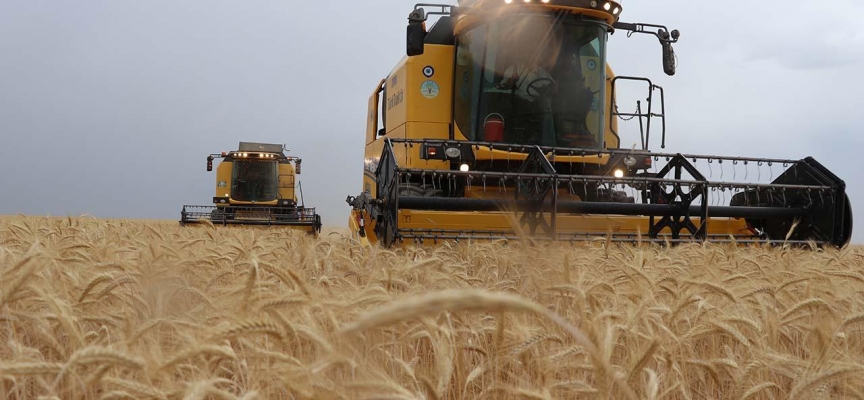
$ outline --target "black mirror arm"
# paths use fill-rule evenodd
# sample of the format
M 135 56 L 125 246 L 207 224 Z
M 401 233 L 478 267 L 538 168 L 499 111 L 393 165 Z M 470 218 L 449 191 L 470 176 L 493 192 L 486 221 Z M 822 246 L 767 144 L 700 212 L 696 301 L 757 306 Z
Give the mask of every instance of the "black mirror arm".
M 434 4 L 420 3 L 415 5 L 414 10 L 408 15 L 408 24 L 406 34 L 406 53 L 409 57 L 420 55 L 424 53 L 425 38 L 428 33 L 426 29 L 426 22 L 430 15 L 452 16 L 459 11 L 459 7 L 443 4 Z M 434 9 L 427 13 L 423 7 L 430 7 Z
M 219 158 L 223 158 L 225 157 L 221 154 L 209 154 L 207 158 L 207 170 L 208 172 L 212 171 L 213 167 L 212 162 L 213 164 L 214 159 Z
M 664 72 L 670 76 L 674 75 L 676 67 L 674 50 L 672 44 L 677 42 L 680 36 L 680 32 L 676 30 L 669 31 L 667 26 L 641 23 L 629 23 L 617 22 L 613 25 L 613 29 L 620 29 L 628 31 L 628 38 L 634 33 L 641 33 L 654 35 L 660 41 L 663 51 L 663 64 Z M 646 27 L 658 28 L 656 32 L 645 30 Z
M 672 30 L 671 34 L 666 26 L 642 23 L 630 23 L 616 22 L 613 26 L 614 29 L 619 29 L 628 31 L 628 38 L 634 33 L 640 33 L 649 34 L 657 37 L 661 44 L 668 43 L 676 43 L 680 36 L 680 32 L 677 30 Z M 645 30 L 646 27 L 658 28 L 657 32 Z
M 410 13 L 409 20 L 412 22 L 423 22 L 427 21 L 428 17 L 432 15 L 441 15 L 445 16 L 452 15 L 454 10 L 458 7 L 450 5 L 444 4 L 422 3 L 417 3 L 414 8 L 414 12 Z M 435 10 L 426 12 L 423 7 L 435 8 Z M 422 19 L 417 20 L 411 18 L 416 16 L 415 15 Z

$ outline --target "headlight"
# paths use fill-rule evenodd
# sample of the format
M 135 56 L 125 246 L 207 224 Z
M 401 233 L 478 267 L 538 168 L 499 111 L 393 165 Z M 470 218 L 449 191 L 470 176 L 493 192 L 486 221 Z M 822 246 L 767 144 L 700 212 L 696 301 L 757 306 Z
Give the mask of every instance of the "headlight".
M 461 155 L 461 151 L 459 148 L 455 147 L 450 147 L 445 150 L 445 153 L 447 157 L 452 158 L 459 158 Z
M 469 165 L 467 164 L 461 164 L 460 169 L 460 171 L 464 172 L 468 172 L 470 169 Z
M 624 171 L 620 169 L 616 169 L 614 172 L 614 176 L 617 178 L 623 178 L 624 176 Z

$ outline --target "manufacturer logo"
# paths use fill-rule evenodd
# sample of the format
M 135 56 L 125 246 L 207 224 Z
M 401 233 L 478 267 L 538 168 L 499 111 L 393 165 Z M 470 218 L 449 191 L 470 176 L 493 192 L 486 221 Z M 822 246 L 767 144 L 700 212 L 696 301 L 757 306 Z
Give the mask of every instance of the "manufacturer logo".
M 593 71 L 594 70 L 595 70 L 597 66 L 596 61 L 592 60 L 588 60 L 587 63 L 588 68 Z
M 428 78 L 430 78 L 434 75 L 435 71 L 433 67 L 431 66 L 427 66 L 423 68 L 423 75 Z
M 388 111 L 400 104 L 402 103 L 404 99 L 404 95 L 402 90 L 399 91 L 399 92 L 393 95 L 389 98 L 387 100 L 387 107 Z

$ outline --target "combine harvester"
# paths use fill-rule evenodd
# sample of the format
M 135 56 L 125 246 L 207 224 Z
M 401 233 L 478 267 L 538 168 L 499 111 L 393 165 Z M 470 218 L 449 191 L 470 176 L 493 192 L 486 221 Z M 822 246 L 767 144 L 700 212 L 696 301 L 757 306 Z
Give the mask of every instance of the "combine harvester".
M 458 6 L 418 4 L 407 20 L 407 55 L 375 89 L 370 97 L 361 195 L 346 198 L 352 209 L 348 223 L 357 240 L 389 247 L 463 240 L 540 239 L 570 241 L 610 237 L 615 241 L 777 243 L 846 246 L 852 234 L 851 209 L 844 182 L 811 157 L 796 160 L 661 153 L 649 151 L 651 121 L 659 117 L 662 123 L 662 149 L 666 141 L 663 89 L 646 78 L 615 75 L 607 62 L 607 38 L 617 31 L 654 35 L 661 43 L 664 73 L 674 75 L 676 62 L 672 44 L 679 40 L 679 32 L 660 25 L 621 22 L 622 4 L 604 0 L 461 0 Z M 637 102 L 634 113 L 619 112 L 615 92 L 625 83 L 647 88 L 647 103 Z M 639 119 L 641 148 L 625 145 L 618 134 L 618 120 Z M 426 23 L 429 14 L 441 17 L 428 32 Z
M 214 206 L 200 206 L 184 205 L 181 214 L 180 225 L 193 224 L 209 221 L 216 225 L 247 225 L 287 227 L 304 231 L 317 237 L 321 230 L 321 219 L 314 209 L 305 207 L 302 200 L 302 188 L 294 177 L 301 173 L 301 158 L 286 156 L 284 145 L 258 143 L 240 142 L 238 150 L 209 155 L 207 159 L 207 171 L 212 171 L 214 158 L 224 158 L 217 167 L 215 196 L 213 200 Z M 301 200 L 298 206 L 296 188 L 300 191 Z

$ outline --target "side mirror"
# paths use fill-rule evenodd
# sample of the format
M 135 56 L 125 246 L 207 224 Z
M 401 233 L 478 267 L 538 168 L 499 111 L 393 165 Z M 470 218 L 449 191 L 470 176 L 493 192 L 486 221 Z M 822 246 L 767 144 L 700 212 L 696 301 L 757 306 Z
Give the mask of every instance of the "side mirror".
M 659 36 L 661 40 L 663 55 L 663 65 L 664 71 L 667 75 L 672 76 L 676 73 L 675 60 L 675 54 L 672 45 L 680 36 L 680 32 L 674 29 L 671 33 L 672 40 L 670 40 L 670 34 L 664 31 L 659 31 Z
M 301 174 L 301 164 L 302 160 L 301 159 L 297 159 L 295 162 L 295 171 L 297 175 Z
M 208 156 L 207 161 L 207 171 L 210 172 L 213 170 L 213 156 Z
M 662 45 L 663 49 L 663 65 L 664 71 L 667 75 L 672 76 L 675 74 L 676 70 L 675 65 L 674 50 L 669 42 Z
M 407 27 L 406 44 L 406 53 L 409 57 L 412 56 L 422 55 L 424 52 L 426 32 L 425 25 L 426 16 L 424 11 L 422 8 L 414 11 L 409 15 L 409 22 Z

